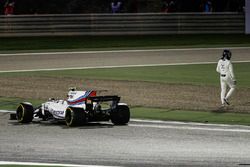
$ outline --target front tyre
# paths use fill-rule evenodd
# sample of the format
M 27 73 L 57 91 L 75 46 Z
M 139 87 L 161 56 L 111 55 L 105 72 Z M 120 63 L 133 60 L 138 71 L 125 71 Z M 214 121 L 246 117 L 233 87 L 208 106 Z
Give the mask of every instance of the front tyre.
M 84 110 L 85 109 L 80 108 L 76 108 L 70 107 L 66 109 L 66 113 L 65 117 L 66 125 L 70 127 L 83 125 L 84 124 L 86 123 L 86 114 Z
M 16 111 L 16 117 L 19 123 L 28 123 L 32 122 L 33 118 L 34 110 L 32 104 L 28 103 L 21 103 L 18 107 Z
M 124 105 L 118 105 L 115 110 L 111 112 L 111 120 L 113 124 L 118 125 L 125 125 L 129 122 L 130 118 L 130 110 L 128 106 Z

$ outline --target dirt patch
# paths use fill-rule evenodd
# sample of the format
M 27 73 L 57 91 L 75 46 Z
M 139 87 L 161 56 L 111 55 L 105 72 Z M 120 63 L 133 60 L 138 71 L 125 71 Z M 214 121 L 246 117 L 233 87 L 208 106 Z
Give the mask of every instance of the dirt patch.
M 203 87 L 205 86 L 200 86 L 181 84 L 173 84 L 132 81 L 97 80 L 81 79 L 72 78 L 50 77 L 0 77 L 0 96 L 7 97 L 15 97 L 27 99 L 39 99 L 46 100 L 51 97 L 60 98 L 66 98 L 67 91 L 69 87 L 75 86 L 80 89 L 87 89 L 100 90 L 99 95 L 115 94 L 122 97 L 122 101 L 132 106 L 157 107 L 162 108 L 179 109 L 194 110 L 209 111 L 216 110 L 220 105 L 220 88 L 211 86 Z M 231 100 L 232 105 L 229 109 L 234 112 L 250 112 L 250 89 L 242 88 L 238 89 Z

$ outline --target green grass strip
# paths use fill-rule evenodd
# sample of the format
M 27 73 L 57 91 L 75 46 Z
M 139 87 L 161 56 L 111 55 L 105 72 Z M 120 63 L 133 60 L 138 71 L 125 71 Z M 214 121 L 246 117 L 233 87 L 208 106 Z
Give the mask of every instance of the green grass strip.
M 5 97 L 0 97 L 0 109 L 2 110 L 6 110 L 15 111 L 18 106 L 21 102 L 32 102 L 33 106 L 38 106 L 43 102 L 45 101 L 33 99 L 28 99 L 16 98 L 12 97 L 14 98 L 7 97 L 9 98 Z
M 137 36 L 78 36 L 56 37 L 22 37 L 8 38 L 0 37 L 0 52 L 14 52 L 18 51 L 39 50 L 68 50 L 106 50 L 142 48 L 184 48 L 207 47 L 221 47 L 244 46 L 250 46 L 250 35 L 238 34 L 211 34 L 207 35 L 159 35 Z
M 223 112 L 211 112 L 193 111 L 173 110 L 164 109 L 146 108 L 142 108 L 138 107 L 140 108 L 132 108 L 131 110 L 131 114 L 132 118 L 149 119 L 155 120 L 172 121 L 192 122 L 207 123 L 225 124 L 240 125 L 250 125 L 250 114 L 238 113 L 229 113 L 225 111 Z

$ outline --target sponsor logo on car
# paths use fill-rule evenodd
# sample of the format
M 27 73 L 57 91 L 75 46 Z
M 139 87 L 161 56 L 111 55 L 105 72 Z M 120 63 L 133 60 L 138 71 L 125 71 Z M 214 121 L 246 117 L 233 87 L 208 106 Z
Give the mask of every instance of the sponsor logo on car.
M 59 116 L 64 114 L 64 111 L 58 111 L 52 110 L 54 111 L 50 111 L 54 114 L 52 115 L 58 115 Z

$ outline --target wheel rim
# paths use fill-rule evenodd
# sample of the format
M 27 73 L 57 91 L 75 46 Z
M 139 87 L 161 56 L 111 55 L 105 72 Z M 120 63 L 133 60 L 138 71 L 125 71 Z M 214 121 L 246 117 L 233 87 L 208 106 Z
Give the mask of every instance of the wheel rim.
M 17 116 L 18 121 L 21 121 L 19 122 L 23 121 L 24 115 L 24 108 L 22 104 L 18 107 Z

